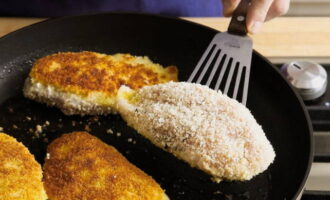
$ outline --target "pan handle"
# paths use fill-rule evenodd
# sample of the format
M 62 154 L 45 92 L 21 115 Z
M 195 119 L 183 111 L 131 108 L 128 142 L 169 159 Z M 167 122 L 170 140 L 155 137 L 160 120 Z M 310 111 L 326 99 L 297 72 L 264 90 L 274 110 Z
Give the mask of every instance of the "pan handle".
M 228 28 L 228 32 L 232 34 L 244 36 L 247 34 L 246 18 L 249 5 L 250 5 L 250 0 L 241 0 L 239 4 L 235 10 L 233 14 Z

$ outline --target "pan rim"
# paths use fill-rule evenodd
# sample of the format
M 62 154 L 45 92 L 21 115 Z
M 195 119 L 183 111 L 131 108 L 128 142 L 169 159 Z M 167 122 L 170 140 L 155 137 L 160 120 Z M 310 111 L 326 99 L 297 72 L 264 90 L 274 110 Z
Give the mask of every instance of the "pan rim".
M 0 44 L 4 40 L 8 38 L 13 37 L 17 34 L 23 32 L 27 30 L 33 29 L 41 24 L 50 23 L 54 21 L 58 21 L 73 18 L 93 16 L 110 15 L 135 15 L 146 16 L 163 19 L 174 21 L 182 23 L 191 24 L 191 25 L 212 31 L 213 31 L 215 35 L 219 31 L 210 27 L 200 24 L 181 18 L 177 17 L 165 16 L 154 14 L 147 13 L 127 12 L 115 11 L 117 12 L 98 12 L 85 14 L 75 15 L 71 15 L 60 17 L 52 17 L 44 20 L 24 27 L 9 33 L 1 37 L 0 38 Z M 305 105 L 302 99 L 299 95 L 294 89 L 289 82 L 280 71 L 277 67 L 276 67 L 265 57 L 255 50 L 253 50 L 253 54 L 259 57 L 269 65 L 270 65 L 277 74 L 285 81 L 286 85 L 290 88 L 294 95 L 297 99 L 304 114 L 307 123 L 309 135 L 309 148 L 310 146 L 309 152 L 308 165 L 304 177 L 303 177 L 299 187 L 294 196 L 293 199 L 297 199 L 299 197 L 303 190 L 310 172 L 314 156 L 314 145 L 313 130 L 311 120 L 309 114 Z

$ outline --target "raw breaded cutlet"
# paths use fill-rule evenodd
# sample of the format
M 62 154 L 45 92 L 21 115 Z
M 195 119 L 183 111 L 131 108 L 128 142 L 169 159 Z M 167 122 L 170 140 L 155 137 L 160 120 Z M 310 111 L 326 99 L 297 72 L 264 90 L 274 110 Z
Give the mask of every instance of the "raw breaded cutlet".
M 119 153 L 115 148 L 104 143 L 97 138 L 85 132 L 74 132 L 69 134 L 65 134 L 51 143 L 48 147 L 48 152 L 44 167 L 44 183 L 47 194 L 51 200 L 168 200 L 168 198 L 159 185 L 149 176 L 132 164 Z
M 152 85 L 172 81 L 177 81 L 177 67 L 171 66 L 164 68 L 160 65 L 154 63 L 147 57 L 133 56 L 129 54 L 119 54 L 109 55 L 85 51 L 83 52 L 66 52 L 58 53 L 46 56 L 39 59 L 35 62 L 25 83 L 23 91 L 26 97 L 52 106 L 56 106 L 62 110 L 66 115 L 78 114 L 82 115 L 107 114 L 117 112 L 114 106 L 117 92 L 121 85 L 126 85 L 133 89 L 137 89 L 147 85 Z
M 266 170 L 274 160 L 275 154 L 273 147 L 267 138 L 262 128 L 257 122 L 249 110 L 242 104 L 218 91 L 213 90 L 208 87 L 198 84 L 182 82 L 171 82 L 168 83 L 144 87 L 136 91 L 131 90 L 125 86 L 122 86 L 119 91 L 117 104 L 119 112 L 123 118 L 127 121 L 128 125 L 136 129 L 137 131 L 159 147 L 173 154 L 179 158 L 189 163 L 192 167 L 196 167 L 213 176 L 214 181 L 227 180 L 249 180 L 256 175 Z
M 0 133 L 0 200 L 46 200 L 47 198 L 43 185 L 42 180 L 42 172 L 41 167 L 36 161 L 34 157 L 23 144 L 19 142 L 14 138 L 4 133 Z

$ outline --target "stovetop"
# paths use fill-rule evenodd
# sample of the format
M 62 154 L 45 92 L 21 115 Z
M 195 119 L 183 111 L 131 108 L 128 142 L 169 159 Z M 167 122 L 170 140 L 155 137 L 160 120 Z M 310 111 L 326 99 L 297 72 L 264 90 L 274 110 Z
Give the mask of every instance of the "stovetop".
M 330 79 L 327 84 L 327 89 L 326 93 L 319 98 L 313 101 L 309 101 L 305 102 L 308 111 L 312 122 L 314 132 L 315 148 L 314 162 L 329 162 L 330 167 Z M 330 64 L 324 66 L 327 72 L 329 78 L 330 76 Z
M 314 159 L 312 167 L 311 172 L 307 181 L 306 185 L 305 190 L 302 195 L 301 200 L 323 200 L 330 199 L 330 81 L 328 78 L 327 89 L 326 93 L 316 100 L 310 101 L 305 102 L 306 107 L 310 115 L 313 127 L 314 139 Z M 330 64 L 323 64 L 326 70 L 329 78 L 330 76 Z M 279 64 L 278 67 L 283 66 Z

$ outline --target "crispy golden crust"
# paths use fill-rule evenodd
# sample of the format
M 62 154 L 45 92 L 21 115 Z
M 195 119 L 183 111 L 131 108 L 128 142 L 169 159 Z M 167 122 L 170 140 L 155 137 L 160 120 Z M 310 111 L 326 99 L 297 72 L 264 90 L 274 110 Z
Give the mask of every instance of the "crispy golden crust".
M 112 113 L 116 113 L 116 98 L 118 89 L 122 85 L 126 85 L 133 89 L 137 89 L 147 85 L 151 85 L 173 81 L 177 81 L 178 72 L 176 67 L 172 66 L 164 68 L 160 65 L 154 63 L 147 57 L 134 56 L 127 54 L 120 54 L 108 55 L 84 51 L 86 52 L 67 52 L 54 54 L 41 58 L 35 62 L 28 77 L 25 82 L 23 90 L 25 97 L 53 106 L 58 107 L 63 112 L 68 115 L 78 114 L 83 115 L 104 115 Z
M 166 200 L 167 198 L 164 192 L 156 182 L 151 177 L 147 175 L 128 161 L 114 148 L 104 143 L 95 137 L 85 132 L 74 132 L 70 134 L 65 134 L 51 143 L 48 147 L 49 158 L 45 160 L 44 169 L 44 184 L 48 195 L 51 200 L 80 200 L 84 199 L 89 200 Z
M 109 96 L 114 96 L 121 85 L 126 85 L 133 89 L 137 89 L 147 85 L 151 85 L 171 81 L 177 81 L 177 68 L 172 66 L 162 71 L 160 66 L 156 67 L 147 64 L 136 63 L 136 57 L 126 54 L 118 54 L 113 56 L 85 51 L 83 52 L 69 52 L 53 54 L 40 59 L 34 64 L 30 74 L 31 78 L 40 82 L 46 85 L 51 85 L 64 91 L 86 96 L 91 92 L 101 92 L 106 94 Z
M 43 200 L 47 199 L 47 197 L 43 187 L 42 178 L 42 171 L 40 165 L 35 161 L 34 157 L 22 143 L 17 142 L 14 138 L 3 133 L 0 133 L 0 200 Z

